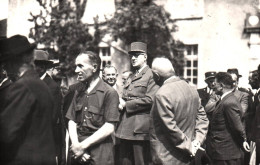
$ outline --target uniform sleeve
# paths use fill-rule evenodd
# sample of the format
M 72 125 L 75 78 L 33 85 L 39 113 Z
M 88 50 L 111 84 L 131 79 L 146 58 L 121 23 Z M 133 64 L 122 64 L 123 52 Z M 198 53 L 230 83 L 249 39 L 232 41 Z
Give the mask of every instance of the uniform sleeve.
M 105 98 L 104 99 L 105 103 L 104 108 L 105 106 L 105 121 L 108 122 L 118 122 L 119 120 L 119 112 L 118 108 L 119 102 L 119 97 L 117 92 L 113 89 L 111 90 L 109 90 L 106 94 Z
M 127 101 L 126 102 L 126 112 L 129 114 L 138 112 L 143 111 L 149 109 L 151 109 L 153 102 L 153 98 L 155 94 L 159 88 L 152 77 L 150 77 L 148 81 L 147 90 L 145 94 L 145 97 L 135 99 Z
M 195 134 L 195 139 L 199 141 L 201 145 L 203 143 L 206 137 L 206 135 L 208 131 L 209 120 L 208 119 L 205 111 L 202 105 L 201 104 L 198 110 L 196 119 Z
M 170 101 L 169 101 L 167 97 L 162 95 L 156 95 L 155 98 L 155 100 L 153 108 L 155 108 L 154 112 L 158 113 L 159 120 L 160 119 L 161 119 L 163 126 L 166 127 L 167 131 L 165 133 L 169 134 L 167 135 L 165 135 L 171 144 L 175 147 L 185 151 L 191 154 L 191 139 L 189 139 L 177 125 L 175 118 L 175 116 L 171 109 L 175 108 L 171 105 L 175 104 L 179 104 L 178 103 L 174 103 Z
M 33 106 L 36 101 L 36 100 L 33 94 L 22 84 L 14 84 L 10 90 L 10 92 L 7 97 L 8 101 L 6 105 L 0 115 L 1 115 L 0 125 L 1 129 L 1 141 L 5 143 L 6 144 L 14 144 L 16 140 L 20 139 L 21 141 L 22 136 L 21 136 L 25 131 L 25 127 L 26 123 L 30 121 L 31 114 L 34 109 Z
M 232 101 L 231 103 L 230 101 L 228 105 L 224 105 L 224 112 L 226 119 L 227 117 L 228 124 L 231 130 L 234 134 L 234 136 L 238 136 L 238 138 L 241 142 L 246 141 L 246 136 L 244 128 L 241 121 L 240 114 L 242 107 L 241 109 L 241 105 L 240 107 L 238 100 L 237 102 Z

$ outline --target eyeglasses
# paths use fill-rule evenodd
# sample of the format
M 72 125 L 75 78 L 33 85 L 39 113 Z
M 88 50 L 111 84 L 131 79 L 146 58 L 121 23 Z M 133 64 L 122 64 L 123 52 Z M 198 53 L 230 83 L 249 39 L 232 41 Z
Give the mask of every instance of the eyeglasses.
M 136 54 L 132 54 L 128 55 L 132 58 L 133 56 L 137 58 L 139 55 L 145 55 L 145 53 L 134 53 Z

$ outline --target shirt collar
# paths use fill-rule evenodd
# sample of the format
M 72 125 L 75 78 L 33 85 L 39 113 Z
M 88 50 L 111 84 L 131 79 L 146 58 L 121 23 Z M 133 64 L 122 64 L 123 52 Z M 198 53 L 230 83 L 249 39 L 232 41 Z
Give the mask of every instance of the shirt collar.
M 5 82 L 9 79 L 8 78 L 4 78 L 2 82 L 1 81 L 0 86 L 2 86 L 4 82 Z
M 90 93 L 97 85 L 100 80 L 99 76 L 98 78 L 97 78 L 93 81 L 91 82 L 87 90 L 88 93 Z
M 170 77 L 163 82 L 166 83 L 172 79 L 176 78 L 176 76 L 172 76 Z
M 232 93 L 233 90 L 232 90 L 230 91 L 229 91 L 225 93 L 221 96 L 221 100 L 227 95 L 230 93 Z
M 148 64 L 144 64 L 144 66 L 143 66 L 138 70 L 137 71 L 139 74 L 147 65 Z
M 46 77 L 47 73 L 46 72 L 39 78 L 42 80 Z

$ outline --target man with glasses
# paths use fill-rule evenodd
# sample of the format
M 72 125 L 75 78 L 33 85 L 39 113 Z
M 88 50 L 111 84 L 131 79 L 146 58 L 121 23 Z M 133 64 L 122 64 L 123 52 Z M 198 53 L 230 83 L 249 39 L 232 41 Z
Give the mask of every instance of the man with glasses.
M 116 132 L 116 137 L 120 138 L 120 149 L 119 156 L 120 160 L 119 164 L 129 165 L 133 164 L 140 165 L 148 164 L 151 162 L 150 153 L 149 137 L 150 115 L 150 111 L 152 106 L 153 100 L 154 95 L 158 88 L 154 80 L 152 71 L 147 64 L 147 44 L 140 42 L 134 42 L 131 44 L 131 48 L 129 52 L 130 58 L 132 65 L 135 70 L 133 74 L 127 81 L 126 85 L 124 86 L 123 93 L 121 104 L 123 108 L 121 111 L 122 119 L 119 124 L 118 128 Z

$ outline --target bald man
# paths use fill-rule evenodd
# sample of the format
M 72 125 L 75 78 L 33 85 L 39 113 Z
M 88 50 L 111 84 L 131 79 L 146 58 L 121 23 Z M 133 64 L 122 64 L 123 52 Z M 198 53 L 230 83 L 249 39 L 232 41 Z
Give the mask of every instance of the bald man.
M 208 127 L 208 120 L 204 109 L 201 105 L 197 90 L 186 82 L 175 75 L 174 69 L 170 61 L 165 58 L 155 58 L 152 64 L 153 72 L 158 75 L 156 82 L 161 86 L 155 96 L 153 107 L 151 111 L 152 122 L 150 144 L 151 142 L 151 149 L 153 164 L 158 165 L 169 165 L 173 164 L 178 165 L 183 165 L 190 164 L 191 160 L 191 156 L 194 156 L 202 143 L 204 142 Z

